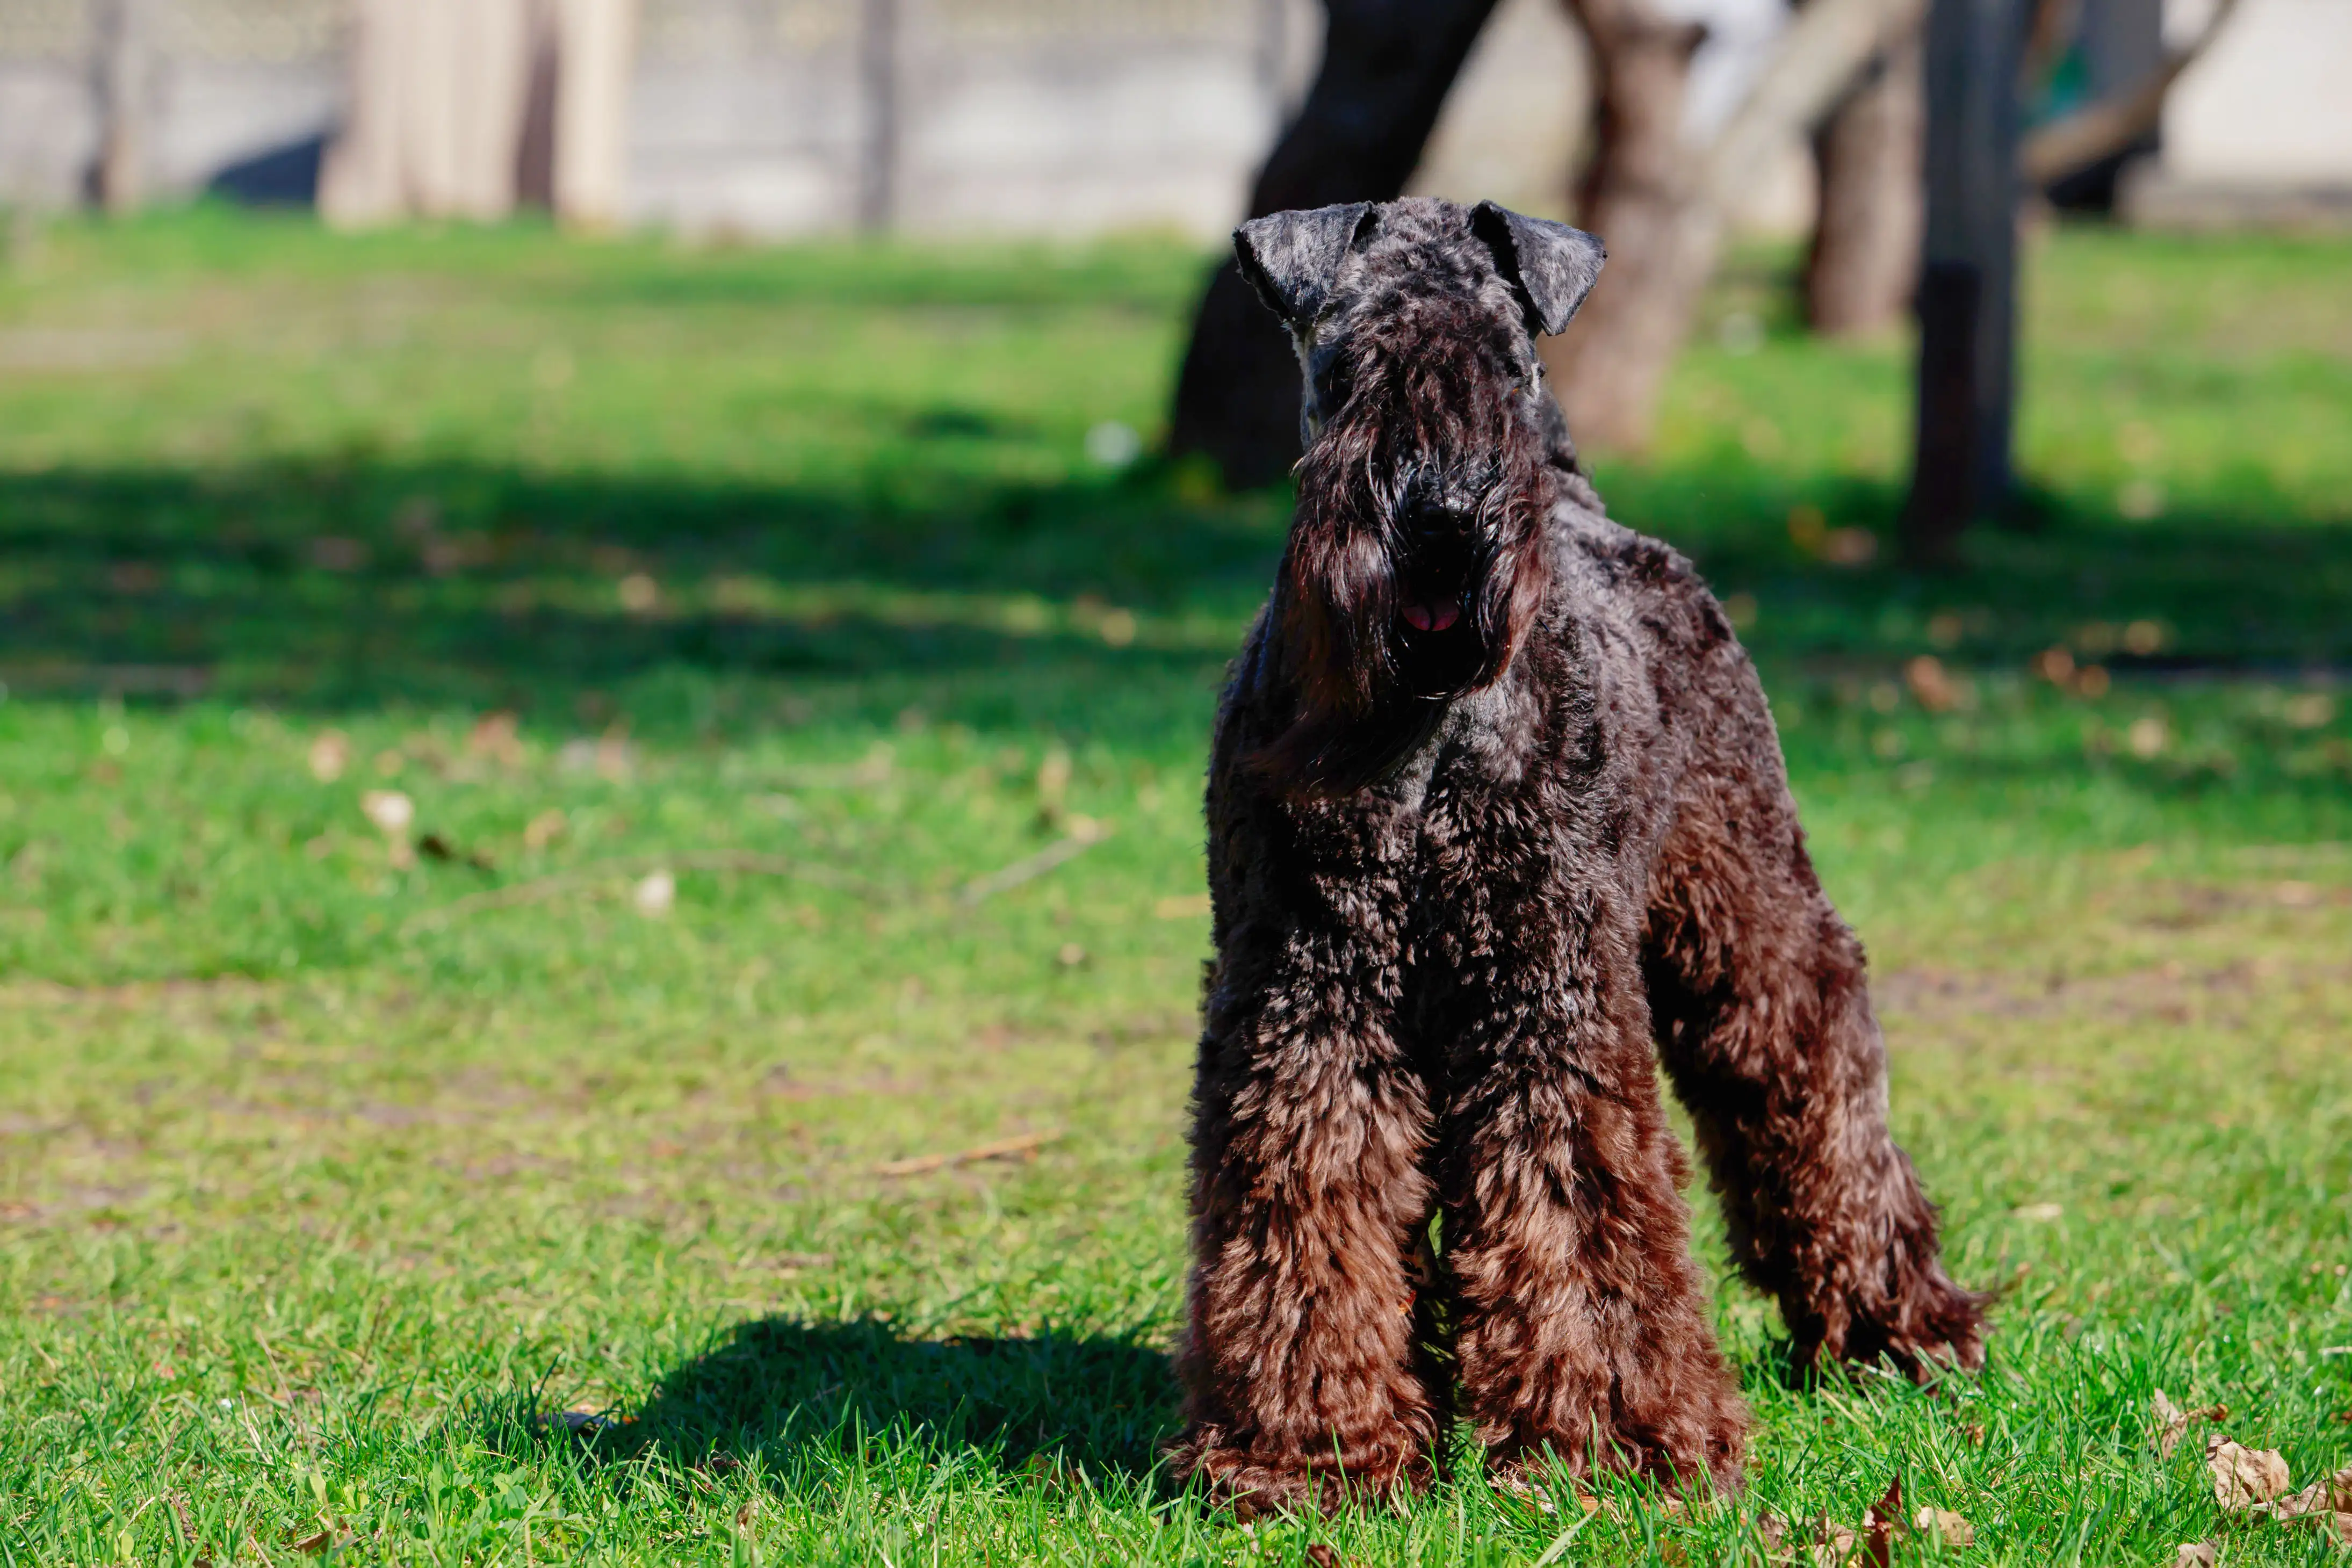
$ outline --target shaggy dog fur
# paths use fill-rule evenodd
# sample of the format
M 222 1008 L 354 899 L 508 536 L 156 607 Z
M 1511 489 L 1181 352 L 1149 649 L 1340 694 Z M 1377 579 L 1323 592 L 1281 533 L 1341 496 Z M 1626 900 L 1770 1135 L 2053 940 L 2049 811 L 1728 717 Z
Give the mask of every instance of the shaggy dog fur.
M 1914 1375 L 1980 1360 L 1984 1306 L 1939 1267 L 1936 1213 L 1887 1130 L 1884 1050 L 1866 994 L 1863 950 L 1815 881 L 1759 683 L 1717 602 L 1677 553 L 1608 521 L 1541 380 L 1534 334 L 1563 328 L 1600 269 L 1591 237 L 1485 205 L 1415 200 L 1274 215 L 1237 231 L 1241 267 L 1295 334 L 1307 382 L 1297 516 L 1272 597 L 1235 664 L 1216 728 L 1207 800 L 1214 938 L 1195 1090 L 1185 1431 L 1175 1467 L 1249 1511 L 1423 1485 L 1444 1423 L 1465 1416 L 1504 1474 L 1553 1457 L 1575 1473 L 1619 1466 L 1680 1486 L 1738 1486 L 1747 1417 L 1687 1247 L 1686 1166 L 1661 1108 L 1653 1050 L 1693 1116 L 1742 1270 L 1780 1301 L 1800 1359 L 1886 1360 Z

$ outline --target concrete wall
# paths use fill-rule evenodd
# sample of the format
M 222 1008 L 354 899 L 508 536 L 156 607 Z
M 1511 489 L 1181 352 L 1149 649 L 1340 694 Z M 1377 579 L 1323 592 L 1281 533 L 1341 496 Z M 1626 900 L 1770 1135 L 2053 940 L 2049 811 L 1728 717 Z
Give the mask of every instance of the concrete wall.
M 2189 182 L 2253 185 L 2352 185 L 2352 0 L 2242 0 L 2209 50 L 2181 78 L 2168 99 L 2162 130 L 2164 167 L 2169 175 Z M 2195 35 L 2211 12 L 2210 0 L 2175 0 L 2167 6 L 2166 31 L 2172 41 Z
M 1249 183 L 1278 131 L 1276 96 L 1249 55 L 1209 39 L 1171 42 L 1146 52 L 1097 44 L 1061 44 L 1035 49 L 939 49 L 917 66 L 915 99 L 923 106 L 908 118 L 899 220 L 906 227 L 924 231 L 1069 234 L 1117 228 L 1164 228 L 1204 238 L 1223 235 L 1242 214 Z
M 48 60 L 0 58 L 0 201 L 51 207 L 68 204 L 79 197 L 85 175 L 98 153 L 99 131 L 87 72 L 73 63 Z
M 888 222 L 909 231 L 1075 235 L 1141 227 L 1220 235 L 1238 216 L 1249 183 L 1319 46 L 1313 0 L 898 0 L 887 171 L 875 169 L 875 51 L 857 0 L 793 0 L 764 13 L 719 9 L 705 0 L 649 0 L 633 115 L 631 207 L 636 219 L 684 229 L 776 236 L 843 229 L 856 221 L 877 179 L 887 187 Z
M 339 57 L 342 0 L 141 0 L 139 68 L 133 72 L 142 137 L 142 182 L 152 194 L 169 199 L 201 191 L 219 173 L 252 159 L 320 138 L 340 119 L 344 86 Z M 99 8 L 89 0 L 0 0 L 0 199 L 56 205 L 80 199 L 99 146 L 98 57 L 101 37 Z

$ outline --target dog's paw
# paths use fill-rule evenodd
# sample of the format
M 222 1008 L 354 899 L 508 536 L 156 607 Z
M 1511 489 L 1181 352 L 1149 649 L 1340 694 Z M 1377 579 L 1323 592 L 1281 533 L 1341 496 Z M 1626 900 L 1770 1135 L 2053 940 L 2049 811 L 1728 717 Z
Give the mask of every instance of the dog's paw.
M 1851 1303 L 1843 1333 L 1821 1336 L 1798 1345 L 1800 1362 L 1813 1364 L 1833 1359 L 1859 1365 L 1887 1365 L 1916 1383 L 1927 1384 L 1952 1371 L 1976 1371 L 1983 1366 L 1990 1297 L 1964 1290 L 1948 1277 L 1937 1264 L 1929 1263 L 1903 1282 L 1897 1291 L 1876 1300 Z

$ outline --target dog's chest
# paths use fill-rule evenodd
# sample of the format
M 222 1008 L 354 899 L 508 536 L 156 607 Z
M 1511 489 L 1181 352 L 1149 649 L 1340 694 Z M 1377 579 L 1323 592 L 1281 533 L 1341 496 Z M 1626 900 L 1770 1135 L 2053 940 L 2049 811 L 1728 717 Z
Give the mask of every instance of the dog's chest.
M 1542 854 L 1550 834 L 1539 801 L 1535 721 L 1528 694 L 1489 689 L 1457 701 L 1448 717 L 1382 787 L 1390 810 L 1391 842 L 1412 864 L 1411 877 L 1423 898 L 1445 897 L 1447 879 L 1488 875 L 1529 854 Z

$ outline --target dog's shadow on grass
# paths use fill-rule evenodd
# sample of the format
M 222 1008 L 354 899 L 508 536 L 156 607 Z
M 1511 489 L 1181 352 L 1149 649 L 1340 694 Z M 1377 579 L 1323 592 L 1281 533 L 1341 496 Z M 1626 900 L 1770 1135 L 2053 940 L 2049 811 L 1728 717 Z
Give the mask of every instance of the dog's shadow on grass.
M 1045 1463 L 1140 1480 L 1152 1470 L 1160 1446 L 1177 1428 L 1177 1392 L 1168 1354 L 1134 1339 L 1048 1332 L 1031 1337 L 926 1339 L 874 1318 L 820 1324 L 770 1317 L 748 1322 L 664 1377 L 635 1418 L 594 1433 L 592 1448 L 612 1457 L 656 1452 L 685 1467 L 760 1463 L 772 1473 L 793 1473 L 806 1459 L 828 1460 L 910 1446 L 938 1458 L 959 1452 L 989 1455 L 1008 1470 Z

